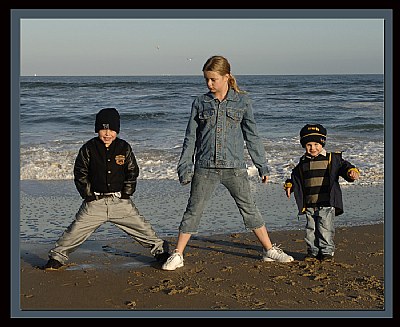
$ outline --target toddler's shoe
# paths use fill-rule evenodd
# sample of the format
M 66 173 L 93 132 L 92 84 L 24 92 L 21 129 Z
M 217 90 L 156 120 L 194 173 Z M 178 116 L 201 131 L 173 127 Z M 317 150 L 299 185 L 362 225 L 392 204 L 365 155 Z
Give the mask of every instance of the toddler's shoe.
M 331 262 L 335 259 L 333 259 L 333 255 L 329 254 L 322 254 L 320 259 L 322 263 L 323 262 Z
M 317 261 L 318 259 L 318 255 L 315 255 L 309 252 L 308 252 L 304 259 L 306 261 Z

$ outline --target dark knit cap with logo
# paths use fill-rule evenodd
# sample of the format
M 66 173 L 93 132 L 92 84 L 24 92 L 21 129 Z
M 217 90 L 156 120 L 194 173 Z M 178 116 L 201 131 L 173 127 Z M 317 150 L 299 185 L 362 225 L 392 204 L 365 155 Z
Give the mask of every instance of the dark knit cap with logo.
M 105 129 L 109 129 L 119 133 L 120 129 L 120 116 L 118 112 L 115 108 L 105 108 L 101 110 L 100 110 L 96 116 L 95 126 L 95 130 L 96 134 L 99 130 Z
M 300 142 L 303 148 L 305 148 L 305 145 L 309 142 L 315 142 L 319 143 L 324 147 L 325 145 L 327 132 L 325 128 L 322 125 L 318 124 L 307 124 L 301 129 L 300 134 Z

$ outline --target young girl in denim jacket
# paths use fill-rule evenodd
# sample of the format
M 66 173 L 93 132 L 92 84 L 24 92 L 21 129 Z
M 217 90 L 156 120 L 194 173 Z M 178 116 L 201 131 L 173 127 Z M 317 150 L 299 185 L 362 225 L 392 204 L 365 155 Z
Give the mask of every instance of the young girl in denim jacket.
M 161 267 L 165 270 L 174 270 L 184 265 L 183 252 L 192 234 L 196 234 L 203 211 L 218 184 L 224 185 L 229 191 L 236 203 L 246 228 L 252 230 L 263 246 L 263 261 L 291 262 L 293 258 L 285 253 L 277 246 L 271 243 L 264 221 L 252 197 L 248 177 L 244 149 L 245 142 L 249 154 L 263 182 L 267 184 L 269 171 L 267 166 L 264 147 L 258 134 L 250 100 L 246 94 L 240 90 L 231 71 L 229 62 L 223 56 L 213 56 L 206 61 L 202 70 L 209 92 L 199 96 L 193 101 L 190 118 L 187 127 L 180 158 L 177 169 L 181 185 L 191 183 L 191 191 L 187 206 L 180 224 L 177 245 L 175 251 Z

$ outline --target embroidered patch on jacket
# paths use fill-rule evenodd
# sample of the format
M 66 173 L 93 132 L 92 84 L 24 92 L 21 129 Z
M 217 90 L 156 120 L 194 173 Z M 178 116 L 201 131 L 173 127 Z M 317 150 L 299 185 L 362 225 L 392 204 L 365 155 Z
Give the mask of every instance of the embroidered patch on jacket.
M 117 155 L 115 158 L 116 164 L 121 165 L 123 165 L 125 161 L 125 156 L 123 155 Z

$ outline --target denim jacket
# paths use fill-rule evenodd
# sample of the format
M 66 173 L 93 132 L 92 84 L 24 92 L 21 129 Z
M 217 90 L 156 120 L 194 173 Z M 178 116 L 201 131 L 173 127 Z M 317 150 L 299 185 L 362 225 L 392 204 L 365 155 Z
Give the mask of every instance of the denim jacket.
M 230 88 L 226 98 L 220 102 L 210 91 L 206 94 L 196 97 L 192 104 L 191 115 L 187 127 L 180 159 L 177 168 L 179 179 L 181 183 L 187 183 L 191 181 L 193 174 L 194 167 L 209 168 L 247 168 L 245 157 L 244 148 L 245 143 L 249 154 L 255 166 L 258 170 L 260 177 L 267 175 L 269 171 L 266 160 L 264 147 L 259 136 L 254 117 L 251 103 L 249 97 L 244 94 L 239 94 Z

